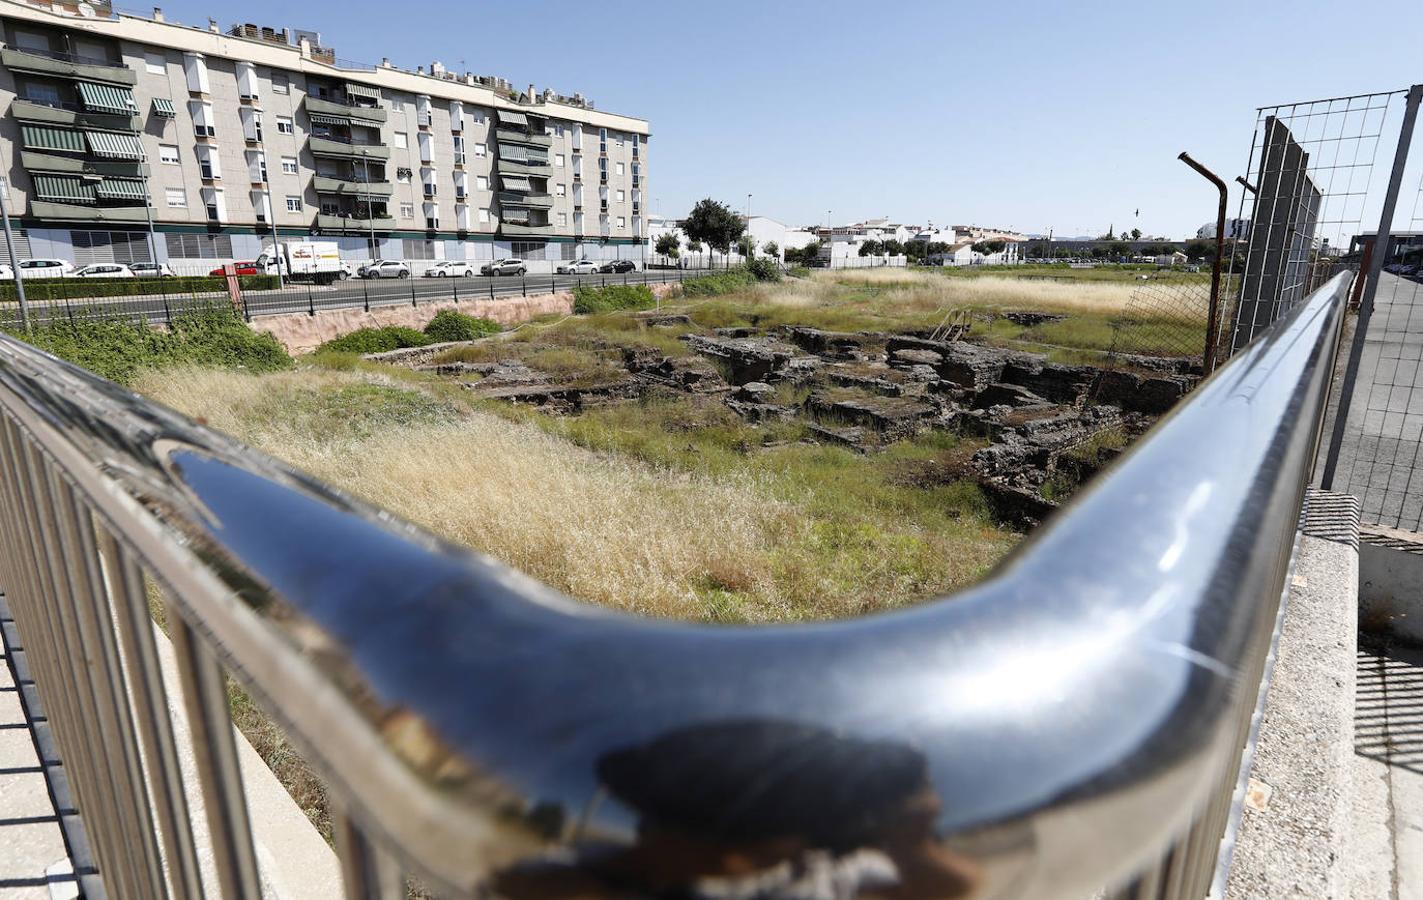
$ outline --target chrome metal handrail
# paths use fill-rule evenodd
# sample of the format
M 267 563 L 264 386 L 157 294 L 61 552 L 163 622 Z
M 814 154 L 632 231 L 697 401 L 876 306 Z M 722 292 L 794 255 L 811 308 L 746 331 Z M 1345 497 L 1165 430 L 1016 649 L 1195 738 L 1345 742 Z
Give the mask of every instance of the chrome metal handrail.
M 216 658 L 283 726 L 330 787 L 349 896 L 403 896 L 405 871 L 447 896 L 820 896 L 808 886 L 836 884 L 844 897 L 1085 897 L 1104 887 L 1131 896 L 1201 897 L 1209 883 L 1277 611 L 1327 395 L 1350 278 L 1340 274 L 1214 375 L 979 586 L 938 602 L 849 621 L 766 627 L 717 627 L 642 619 L 576 603 L 489 559 L 443 542 L 227 438 L 8 337 L 0 342 L 0 576 L 31 644 L 62 655 L 70 621 L 80 622 L 89 647 L 125 646 L 106 663 L 110 681 L 74 684 L 61 656 L 37 667 L 41 694 L 57 707 L 62 752 L 75 773 L 83 815 L 116 817 L 93 826 L 101 870 L 117 897 L 192 893 L 191 839 L 170 779 L 172 737 L 152 711 L 165 709 L 144 643 L 144 573 L 168 598 L 224 896 L 256 897 L 256 875 Z M 127 781 L 84 771 L 126 760 Z M 78 722 L 90 706 L 112 714 Z

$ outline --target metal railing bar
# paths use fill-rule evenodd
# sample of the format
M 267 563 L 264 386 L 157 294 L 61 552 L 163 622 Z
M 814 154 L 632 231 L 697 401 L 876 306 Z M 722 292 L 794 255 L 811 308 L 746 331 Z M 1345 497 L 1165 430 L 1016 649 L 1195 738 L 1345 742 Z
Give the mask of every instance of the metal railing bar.
M 128 856 L 142 896 L 160 898 L 167 896 L 153 821 L 129 705 L 129 685 L 119 658 L 113 627 L 113 615 L 99 562 L 92 519 L 69 483 L 61 477 L 57 479 L 60 504 L 58 511 L 74 555 L 68 558 L 76 586 L 75 599 L 83 643 L 93 651 L 97 665 L 90 669 L 96 680 L 96 701 L 100 716 L 97 723 L 105 737 L 103 744 L 109 751 L 111 783 L 123 831 L 129 842 Z
M 341 866 L 345 895 L 348 900 L 405 900 L 408 895 L 404 875 L 392 857 L 370 841 L 364 832 L 345 811 L 338 808 L 332 814 L 333 833 Z
M 215 656 L 197 636 L 176 605 L 169 602 L 167 619 L 190 726 L 190 737 L 211 838 L 217 882 L 224 900 L 261 900 L 261 889 L 230 715 L 226 678 Z
M 637 793 L 675 782 L 691 748 L 698 781 L 725 780 L 712 804 L 753 805 L 791 760 L 811 799 L 832 801 L 862 780 L 856 764 L 903 752 L 914 787 L 933 796 L 932 834 L 953 837 L 956 853 L 984 834 L 1020 836 L 1034 847 L 1027 864 L 984 867 L 983 878 L 1012 877 L 1016 896 L 1032 898 L 1113 886 L 1144 870 L 1174 842 L 1167 887 L 1189 884 L 1220 840 L 1211 811 L 1239 763 L 1242 710 L 1237 681 L 1259 671 L 1261 646 L 1277 605 L 1332 368 L 1349 280 L 1339 275 L 1237 355 L 982 584 L 950 600 L 848 622 L 740 629 L 651 621 L 578 605 L 497 564 L 440 541 L 246 448 L 11 340 L 0 339 L 0 406 L 28 429 L 165 584 L 185 641 L 212 647 L 346 802 L 364 839 L 396 852 L 405 867 L 467 893 L 517 860 L 538 828 L 509 811 L 551 805 L 571 818 L 588 809 L 588 826 L 565 836 L 569 871 L 585 875 L 584 835 L 597 835 L 600 848 L 639 846 Z M 811 837 L 835 820 L 808 802 L 777 807 Z M 633 798 L 594 804 L 610 790 L 611 765 L 635 750 L 621 785 Z
M 36 596 L 52 614 L 47 625 L 56 644 L 56 660 L 69 671 L 65 680 L 69 689 L 63 721 L 52 715 L 50 720 L 80 813 L 101 822 L 114 822 L 118 818 L 110 794 L 103 785 L 110 780 L 108 756 L 99 750 L 103 743 L 91 729 L 97 719 L 96 702 L 89 661 L 75 624 L 74 595 L 64 564 L 69 558 L 62 544 L 55 516 L 57 508 L 52 479 L 54 475 L 40 447 L 26 440 L 20 448 L 21 483 L 27 487 L 29 514 L 23 521 L 35 527 L 41 587 Z M 135 888 L 133 873 L 111 828 L 100 826 L 87 829 L 100 870 L 117 895 Z
M 125 547 L 106 529 L 101 529 L 103 560 L 118 608 L 117 626 L 124 653 L 134 674 L 133 700 L 144 754 L 149 763 L 150 781 L 173 895 L 183 900 L 203 897 L 201 878 L 188 804 L 178 758 L 166 691 L 163 682 L 142 575 Z

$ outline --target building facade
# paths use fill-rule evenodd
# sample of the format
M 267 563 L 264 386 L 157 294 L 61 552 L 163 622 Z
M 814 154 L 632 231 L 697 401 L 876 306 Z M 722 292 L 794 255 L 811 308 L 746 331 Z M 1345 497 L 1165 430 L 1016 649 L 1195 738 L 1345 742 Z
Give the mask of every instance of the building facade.
M 581 97 L 516 90 L 499 78 L 450 73 L 437 63 L 411 72 L 390 65 L 364 66 L 337 59 L 318 34 L 239 25 L 226 32 L 165 22 L 157 9 L 152 18 L 113 14 L 98 4 L 37 4 L 0 0 L 0 158 L 11 216 L 20 222 L 23 254 L 88 262 L 160 261 L 207 264 L 254 257 L 275 238 L 335 240 L 347 259 L 475 260 L 514 256 L 529 260 L 533 272 L 570 258 L 641 258 L 644 252 L 649 128 L 644 120 L 599 111 Z

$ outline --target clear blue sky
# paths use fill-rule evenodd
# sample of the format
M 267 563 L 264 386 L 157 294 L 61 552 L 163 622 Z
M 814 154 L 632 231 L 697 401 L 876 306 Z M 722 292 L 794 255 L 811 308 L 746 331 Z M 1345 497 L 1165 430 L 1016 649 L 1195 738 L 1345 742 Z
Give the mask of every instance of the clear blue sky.
M 169 18 L 200 25 L 213 15 L 224 28 L 237 21 L 317 29 L 341 57 L 413 67 L 438 59 L 450 67 L 590 96 L 602 108 L 651 120 L 651 212 L 677 216 L 704 195 L 742 207 L 752 192 L 752 211 L 795 224 L 823 222 L 829 209 L 837 223 L 884 215 L 903 221 L 995 225 L 1034 233 L 1052 227 L 1059 236 L 1102 232 L 1109 224 L 1177 237 L 1214 218 L 1214 191 L 1174 158 L 1183 149 L 1230 179 L 1244 171 L 1257 106 L 1403 87 L 1423 79 L 1423 1 L 1403 0 L 1352 6 L 1335 2 L 1054 3 L 866 2 L 862 0 L 726 0 L 713 4 L 602 1 L 415 3 L 399 16 L 390 0 L 327 2 L 160 0 Z

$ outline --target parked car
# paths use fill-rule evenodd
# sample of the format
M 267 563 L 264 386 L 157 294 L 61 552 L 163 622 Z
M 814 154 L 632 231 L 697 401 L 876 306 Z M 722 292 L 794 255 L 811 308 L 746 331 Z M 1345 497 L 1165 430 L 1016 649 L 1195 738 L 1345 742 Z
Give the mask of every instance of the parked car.
M 556 270 L 558 274 L 569 274 L 573 275 L 592 274 L 598 272 L 598 264 L 585 258 L 558 266 Z
M 343 281 L 356 276 L 356 267 L 351 263 L 343 260 L 340 265 L 340 269 L 337 275 L 338 280 Z
M 13 279 L 13 271 L 9 265 L 5 264 L 0 264 L 0 280 L 9 280 Z
M 361 269 L 361 278 L 407 278 L 411 276 L 411 270 L 405 262 L 392 260 L 379 260 Z
M 112 263 L 101 263 L 84 266 L 74 273 L 74 277 L 85 278 L 134 278 L 135 274 L 128 265 Z
M 606 262 L 599 267 L 598 271 L 607 274 L 612 274 L 636 271 L 636 264 L 631 260 L 620 259 Z
M 524 275 L 527 271 L 526 265 L 522 260 L 511 258 L 495 260 L 482 266 L 479 273 L 486 276 L 497 275 Z
M 141 262 L 129 264 L 129 267 L 136 277 L 144 278 L 165 277 L 175 277 L 175 274 L 166 263 Z
M 20 274 L 22 279 L 49 278 L 60 278 L 72 276 L 75 267 L 64 259 L 38 258 L 23 261 L 19 263 Z
M 261 269 L 255 261 L 234 261 L 232 264 L 235 270 L 235 274 L 239 276 L 251 276 L 261 274 Z M 223 265 L 211 270 L 208 274 L 210 276 L 222 276 L 226 274 Z
M 475 274 L 472 266 L 465 263 L 453 261 L 442 261 L 434 264 L 428 268 L 422 273 L 422 277 L 471 277 Z

